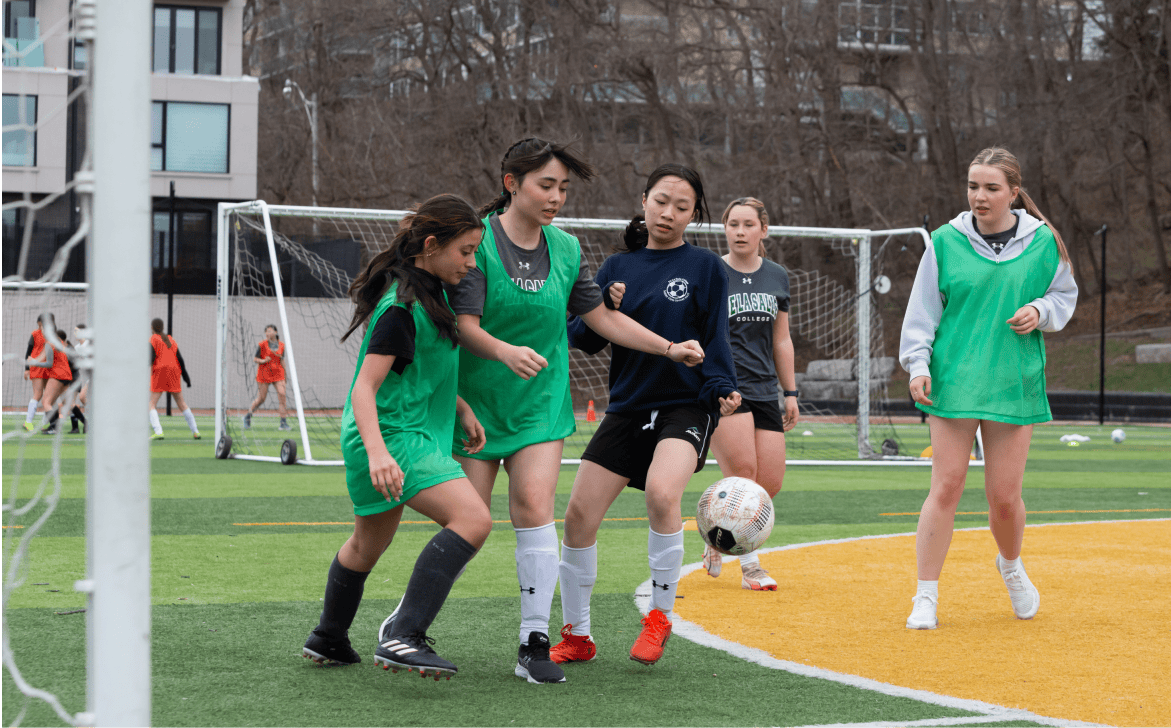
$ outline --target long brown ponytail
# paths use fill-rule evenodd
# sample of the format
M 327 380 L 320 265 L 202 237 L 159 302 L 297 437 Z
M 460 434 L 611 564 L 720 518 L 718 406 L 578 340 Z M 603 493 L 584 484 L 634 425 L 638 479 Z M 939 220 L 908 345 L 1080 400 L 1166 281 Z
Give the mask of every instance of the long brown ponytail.
M 398 281 L 397 300 L 405 305 L 418 300 L 443 337 L 456 346 L 459 341 L 455 317 L 441 292 L 437 296 L 426 280 L 427 273 L 415 266 L 414 259 L 424 253 L 425 240 L 433 235 L 437 241 L 436 250 L 443 249 L 464 232 L 482 228 L 483 224 L 469 203 L 457 195 L 443 194 L 431 198 L 416 207 L 413 213 L 404 217 L 388 249 L 375 256 L 351 284 L 349 293 L 356 306 L 350 326 L 341 337 L 342 342 L 368 319 L 393 282 Z
M 1005 174 L 1009 187 L 1018 189 L 1018 195 L 1012 204 L 1013 209 L 1023 209 L 1030 215 L 1044 222 L 1053 234 L 1061 260 L 1072 267 L 1071 258 L 1060 234 L 1054 225 L 1039 210 L 1022 185 L 1022 176 L 1019 160 L 1008 150 L 996 146 L 980 151 L 968 166 L 983 165 L 997 168 Z

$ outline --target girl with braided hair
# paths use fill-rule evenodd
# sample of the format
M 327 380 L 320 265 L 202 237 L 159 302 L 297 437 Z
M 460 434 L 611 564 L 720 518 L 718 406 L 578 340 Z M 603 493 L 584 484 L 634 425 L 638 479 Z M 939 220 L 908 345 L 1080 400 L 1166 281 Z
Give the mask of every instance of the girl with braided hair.
M 1024 191 L 1019 161 L 1006 149 L 990 148 L 981 151 L 968 166 L 968 210 L 935 231 L 920 263 L 903 322 L 899 361 L 910 374 L 910 391 L 918 407 L 929 414 L 932 454 L 931 486 L 919 518 L 916 541 L 918 585 L 907 629 L 937 628 L 938 582 L 952 537 L 957 506 L 964 489 L 970 454 L 977 427 L 982 431 L 990 529 L 999 550 L 994 562 L 1007 588 L 1015 617 L 1029 620 L 1039 611 L 1039 594 L 1020 561 L 1026 516 L 1021 487 L 1034 423 L 1052 420 L 1046 393 L 1043 331 L 1060 331 L 1072 317 L 1078 294 L 1069 256 L 1060 235 Z
M 580 317 L 598 332 L 629 349 L 693 366 L 702 361 L 702 350 L 695 341 L 674 343 L 604 305 L 602 293 L 590 272 L 577 239 L 551 224 L 565 203 L 571 178 L 588 182 L 596 172 L 564 144 L 528 137 L 511 146 L 501 162 L 501 194 L 479 210 L 485 227 L 484 242 L 476 253 L 477 267 L 452 292 L 452 306 L 457 316 L 464 349 L 460 358 L 460 394 L 480 416 L 487 434 L 487 444 L 479 453 L 455 453 L 486 505 L 489 501 L 501 463 L 509 476 L 509 513 L 517 537 L 516 558 L 521 614 L 516 675 L 532 683 L 564 682 L 564 671 L 550 659 L 548 629 L 551 605 L 558 578 L 558 538 L 554 520 L 554 501 L 564 441 L 576 428 L 570 392 L 566 314 Z
M 356 528 L 330 565 L 321 619 L 304 645 L 303 655 L 319 663 L 350 664 L 361 662 L 347 637 L 369 574 L 393 539 L 406 504 L 443 527 L 424 549 L 415 564 L 397 616 L 376 646 L 375 661 L 386 669 L 418 670 L 423 676 L 452 676 L 457 666 L 435 654 L 426 632 L 445 601 L 455 579 L 485 541 L 492 527 L 489 511 L 451 454 L 451 437 L 457 418 L 467 436 L 461 445 L 471 454 L 484 447 L 484 429 L 456 391 L 460 336 L 442 284 L 456 284 L 474 268 L 483 225 L 469 204 L 455 195 L 441 195 L 425 201 L 403 221 L 389 248 L 373 258 L 349 288 L 357 308 L 342 341 L 366 323 L 356 370 L 343 415 L 340 435 L 349 493 L 354 506 Z

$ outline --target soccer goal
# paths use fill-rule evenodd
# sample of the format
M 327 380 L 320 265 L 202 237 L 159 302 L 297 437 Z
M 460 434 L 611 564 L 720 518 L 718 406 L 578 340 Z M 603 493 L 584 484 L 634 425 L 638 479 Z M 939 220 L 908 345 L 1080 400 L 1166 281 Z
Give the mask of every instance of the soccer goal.
M 216 439 L 218 456 L 313 464 L 340 464 L 340 419 L 354 370 L 360 336 L 339 342 L 354 310 L 347 294 L 350 282 L 365 263 L 389 244 L 405 211 L 281 206 L 255 202 L 220 205 L 219 235 Z M 882 295 L 890 284 L 882 275 L 884 262 L 913 238 L 929 240 L 923 228 L 880 230 L 788 227 L 770 227 L 767 245 L 774 250 L 796 241 L 817 241 L 824 270 L 789 269 L 791 289 L 790 327 L 824 362 L 845 372 L 823 396 L 801 398 L 801 423 L 788 439 L 789 463 L 913 463 L 926 461 L 909 455 L 889 406 L 887 387 L 894 361 L 873 297 Z M 578 415 L 578 431 L 566 441 L 564 463 L 576 463 L 607 405 L 609 349 L 596 356 L 570 350 L 572 400 Z M 268 324 L 276 324 L 286 347 L 286 385 L 291 431 L 279 431 L 275 397 L 271 392 L 245 428 L 244 417 L 258 393 L 254 356 Z M 591 269 L 596 270 L 612 251 L 628 220 L 563 218 L 554 223 L 578 238 Z M 693 225 L 687 235 L 691 242 L 721 254 L 728 250 L 720 227 Z

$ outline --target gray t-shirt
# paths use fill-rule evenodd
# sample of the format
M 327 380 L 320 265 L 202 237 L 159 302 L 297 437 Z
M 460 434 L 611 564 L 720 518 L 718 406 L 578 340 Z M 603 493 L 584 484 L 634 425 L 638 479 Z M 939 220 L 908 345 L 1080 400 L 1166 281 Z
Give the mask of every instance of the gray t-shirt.
M 764 259 L 761 266 L 753 273 L 742 273 L 724 262 L 729 281 L 728 292 L 729 336 L 736 368 L 738 390 L 745 399 L 760 401 L 776 401 L 778 397 L 778 378 L 773 353 L 775 322 L 778 312 L 788 312 L 790 300 L 789 278 L 785 269 L 771 260 Z
M 498 214 L 494 214 L 488 219 L 499 256 L 508 275 L 519 287 L 529 291 L 540 291 L 550 274 L 550 259 L 547 242 L 543 231 L 537 248 L 530 251 L 516 245 L 509 239 L 500 222 Z M 482 315 L 486 298 L 486 278 L 483 270 L 477 268 L 470 271 L 457 286 L 446 286 L 450 304 L 456 314 Z M 577 316 L 590 312 L 603 303 L 602 293 L 590 272 L 583 254 L 577 277 L 572 287 L 567 306 L 568 313 Z

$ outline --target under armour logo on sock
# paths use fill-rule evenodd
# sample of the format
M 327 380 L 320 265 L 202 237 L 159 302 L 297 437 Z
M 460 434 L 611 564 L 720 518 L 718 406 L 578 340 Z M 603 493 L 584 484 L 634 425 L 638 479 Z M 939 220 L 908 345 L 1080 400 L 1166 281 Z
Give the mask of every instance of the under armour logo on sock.
M 665 591 L 669 590 L 670 583 L 665 583 L 661 584 L 653 580 L 652 581 L 652 588 L 660 588 Z
M 535 588 L 533 587 L 528 587 L 528 588 L 521 586 L 520 589 L 521 592 L 524 593 L 526 592 L 530 594 L 535 594 Z
M 753 282 L 752 281 L 751 277 L 743 277 L 742 279 L 742 283 L 746 284 L 750 284 Z

